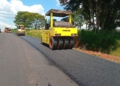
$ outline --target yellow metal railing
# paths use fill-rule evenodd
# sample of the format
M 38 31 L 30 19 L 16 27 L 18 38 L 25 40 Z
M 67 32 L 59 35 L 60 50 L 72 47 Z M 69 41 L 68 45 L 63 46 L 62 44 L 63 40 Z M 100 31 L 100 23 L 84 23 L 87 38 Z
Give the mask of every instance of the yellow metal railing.
M 53 27 L 53 13 L 50 13 L 50 27 Z

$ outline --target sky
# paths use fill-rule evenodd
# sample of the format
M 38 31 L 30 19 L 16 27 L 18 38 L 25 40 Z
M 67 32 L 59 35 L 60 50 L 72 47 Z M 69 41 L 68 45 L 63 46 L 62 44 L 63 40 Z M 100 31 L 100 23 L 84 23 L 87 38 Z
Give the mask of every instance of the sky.
M 13 21 L 14 21 L 14 18 L 18 11 L 23 11 L 36 12 L 42 15 L 46 15 L 44 14 L 51 9 L 58 9 L 63 10 L 63 9 L 62 5 L 61 7 L 59 1 L 57 0 L 0 0 L 0 27 L 3 32 L 5 27 L 15 28 L 15 25 Z

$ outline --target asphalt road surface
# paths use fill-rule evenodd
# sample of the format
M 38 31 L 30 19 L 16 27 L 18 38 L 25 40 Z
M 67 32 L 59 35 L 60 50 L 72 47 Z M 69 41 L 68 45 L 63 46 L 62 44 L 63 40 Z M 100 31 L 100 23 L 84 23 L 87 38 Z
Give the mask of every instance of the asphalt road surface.
M 78 86 L 76 83 L 63 72 L 51 61 L 44 56 L 44 55 L 35 48 L 29 44 L 29 43 L 22 39 L 22 38 L 10 33 L 0 33 L 0 86 Z
M 120 86 L 120 64 L 116 63 L 97 57 L 86 54 L 83 53 L 76 50 L 51 50 L 46 46 L 42 45 L 40 39 L 35 38 L 26 36 L 24 36 L 20 38 L 22 38 L 35 47 L 41 52 L 48 58 L 52 61 L 58 66 L 77 83 L 80 85 L 78 86 Z
M 76 85 L 83 86 L 120 86 L 120 64 L 109 61 L 104 59 L 79 52 L 75 50 L 50 50 L 47 45 L 42 45 L 40 39 L 35 38 L 27 36 L 23 36 L 19 37 L 13 34 L 2 33 L 1 35 L 0 33 L 0 86 L 8 86 L 6 85 L 13 86 L 34 86 L 38 84 L 40 86 L 78 86 Z M 61 68 L 65 73 L 65 74 L 60 70 Z M 77 84 L 75 84 L 76 81 Z

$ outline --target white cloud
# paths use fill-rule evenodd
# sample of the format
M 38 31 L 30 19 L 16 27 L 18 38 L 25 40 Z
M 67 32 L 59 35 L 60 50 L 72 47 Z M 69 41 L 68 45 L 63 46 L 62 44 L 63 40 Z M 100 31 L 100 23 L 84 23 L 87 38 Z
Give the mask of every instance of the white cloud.
M 44 15 L 44 7 L 43 9 L 42 5 L 38 4 L 36 5 L 28 6 L 23 4 L 22 1 L 18 0 L 12 0 L 10 1 L 11 7 L 11 9 L 10 10 L 14 13 L 16 14 L 18 11 L 23 11 L 36 12 L 41 14 Z
M 60 6 L 60 4 L 59 0 L 55 0 L 57 1 L 57 4 L 55 5 Z
M 3 21 L 1 20 L 6 20 L 4 19 L 8 20 L 10 17 L 10 19 L 13 18 L 14 20 L 14 17 L 17 13 L 19 11 L 23 11 L 36 12 L 43 15 L 45 14 L 44 11 L 44 9 L 41 4 L 38 4 L 30 6 L 24 5 L 22 1 L 20 0 L 11 0 L 9 3 L 8 0 L 0 0 L 0 20 L 1 18 L 0 26 L 1 24 L 4 25 L 9 25 L 1 22 Z M 11 26 L 10 24 L 9 26 Z
M 15 26 L 7 24 L 2 22 L 0 22 L 0 25 L 3 26 L 9 27 L 13 28 Z

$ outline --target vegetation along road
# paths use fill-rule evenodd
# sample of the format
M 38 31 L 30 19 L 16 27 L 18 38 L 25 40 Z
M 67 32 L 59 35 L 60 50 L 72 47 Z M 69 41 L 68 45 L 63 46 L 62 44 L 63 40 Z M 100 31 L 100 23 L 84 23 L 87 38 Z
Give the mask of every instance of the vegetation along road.
M 46 45 L 42 45 L 40 39 L 35 38 L 28 36 L 23 36 L 19 37 L 14 34 L 6 33 L 1 33 L 0 36 L 0 86 L 8 86 L 6 85 L 13 86 L 62 86 L 110 86 L 120 86 L 120 64 L 116 63 L 93 56 L 74 50 L 69 50 L 71 49 L 65 50 L 53 50 L 49 49 Z

